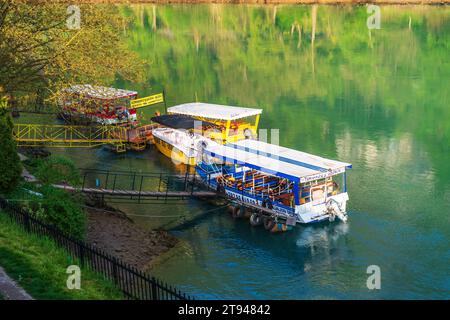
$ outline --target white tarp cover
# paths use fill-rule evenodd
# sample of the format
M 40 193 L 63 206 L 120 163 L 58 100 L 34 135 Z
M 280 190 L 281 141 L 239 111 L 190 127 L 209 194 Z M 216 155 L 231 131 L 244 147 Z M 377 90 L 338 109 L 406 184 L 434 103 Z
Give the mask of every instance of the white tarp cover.
M 65 92 L 74 94 L 78 94 L 82 96 L 98 99 L 115 99 L 133 96 L 139 94 L 135 91 L 132 91 L 121 89 L 99 86 L 94 86 L 87 84 L 83 85 L 74 85 L 68 88 L 64 89 Z
M 214 143 L 209 143 L 204 150 L 209 153 L 228 162 L 233 162 L 243 165 L 247 164 L 272 174 L 294 178 L 298 178 L 302 182 L 324 178 L 344 172 L 346 167 L 350 168 L 352 164 L 327 159 L 310 154 L 287 148 L 255 140 L 241 140 L 241 141 L 225 145 L 221 145 Z
M 262 113 L 262 109 L 245 108 L 241 107 L 221 105 L 204 103 L 197 102 L 195 103 L 188 103 L 175 106 L 168 108 L 168 113 L 182 114 L 196 117 L 202 117 L 212 119 L 227 120 L 235 120 L 240 119 L 246 117 L 257 115 Z

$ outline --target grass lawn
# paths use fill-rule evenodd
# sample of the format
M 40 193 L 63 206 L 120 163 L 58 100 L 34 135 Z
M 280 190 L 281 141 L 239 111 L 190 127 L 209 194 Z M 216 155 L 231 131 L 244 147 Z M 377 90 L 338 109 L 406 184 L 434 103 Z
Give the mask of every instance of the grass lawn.
M 22 230 L 18 225 L 11 221 L 4 213 L 0 212 L 0 264 L 11 278 L 15 279 L 34 299 L 84 299 L 88 300 L 95 299 L 125 299 L 122 294 L 111 282 L 106 280 L 100 275 L 90 271 L 81 269 L 81 290 L 67 290 L 66 283 L 68 276 L 65 271 L 69 265 L 76 264 L 66 252 L 58 247 L 54 242 L 48 239 L 29 234 Z

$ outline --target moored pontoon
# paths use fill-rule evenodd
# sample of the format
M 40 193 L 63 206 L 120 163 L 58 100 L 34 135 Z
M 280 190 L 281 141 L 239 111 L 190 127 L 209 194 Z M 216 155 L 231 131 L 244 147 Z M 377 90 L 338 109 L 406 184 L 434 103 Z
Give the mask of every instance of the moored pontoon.
M 347 221 L 346 204 L 348 200 L 346 185 L 346 169 L 351 168 L 351 164 L 327 159 L 295 150 L 255 140 L 243 140 L 223 145 L 211 142 L 203 143 L 196 169 L 206 185 L 213 189 L 223 193 L 237 205 L 241 207 L 241 215 L 246 210 L 252 212 L 251 220 L 255 223 L 264 219 L 275 223 L 281 221 L 287 225 L 294 225 L 298 223 L 311 223 L 338 218 L 343 221 Z
M 198 144 L 202 141 L 213 140 L 221 144 L 229 142 L 237 141 L 248 138 L 255 138 L 262 109 L 257 109 L 202 103 L 188 103 L 169 108 L 167 115 L 159 116 L 152 118 L 152 121 L 159 124 L 161 128 L 153 129 L 154 142 L 159 151 L 177 163 L 195 165 L 197 156 Z
M 87 85 L 74 85 L 65 89 L 60 93 L 59 104 L 61 111 L 60 116 L 66 121 L 78 123 L 98 123 L 104 125 L 111 125 L 135 123 L 138 121 L 136 109 L 131 107 L 131 102 L 137 98 L 138 93 L 135 91 L 99 86 Z
M 163 115 L 161 116 L 152 117 L 152 121 L 160 126 L 152 130 L 154 144 L 161 153 L 170 158 L 171 158 L 174 163 L 179 164 L 195 165 L 195 163 L 197 156 L 197 148 L 200 142 L 210 140 L 202 136 L 202 132 L 209 130 L 216 126 L 212 123 L 197 120 L 189 116 L 181 115 Z
M 203 133 L 204 136 L 216 141 L 224 143 L 237 141 L 248 138 L 256 138 L 261 113 L 263 109 L 248 108 L 224 105 L 195 102 L 196 103 L 188 103 L 175 106 L 168 108 L 168 114 L 184 115 L 192 117 L 199 120 L 215 124 L 215 128 Z

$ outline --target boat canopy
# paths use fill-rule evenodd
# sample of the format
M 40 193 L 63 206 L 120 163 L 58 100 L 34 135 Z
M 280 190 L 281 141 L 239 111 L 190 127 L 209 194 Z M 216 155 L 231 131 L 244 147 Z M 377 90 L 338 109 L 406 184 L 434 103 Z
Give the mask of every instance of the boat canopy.
M 247 117 L 252 116 L 258 115 L 262 113 L 262 109 L 247 108 L 214 104 L 195 102 L 197 103 L 188 103 L 175 106 L 168 109 L 169 113 L 189 115 L 189 116 L 200 117 L 211 119 L 215 119 L 229 121 L 235 120 Z
M 197 128 L 201 126 L 203 128 L 209 126 L 217 126 L 214 124 L 209 122 L 201 121 L 192 117 L 184 115 L 173 114 L 171 115 L 166 115 L 156 116 L 151 118 L 152 121 L 158 123 L 167 127 L 178 129 L 184 129 L 188 130 Z
M 121 89 L 99 86 L 95 86 L 87 84 L 82 85 L 73 85 L 70 87 L 63 90 L 63 92 L 71 94 L 76 94 L 82 96 L 86 98 L 111 100 L 123 98 L 128 98 L 132 97 L 137 96 L 138 93 L 136 91 L 132 91 Z
M 210 143 L 203 148 L 203 151 L 210 156 L 219 159 L 224 162 L 245 166 L 270 174 L 283 177 L 293 181 L 302 183 L 325 178 L 345 172 L 345 169 L 351 168 L 351 164 L 323 158 L 318 156 L 283 147 L 255 140 L 242 140 L 237 142 L 224 145 L 220 145 L 215 143 Z

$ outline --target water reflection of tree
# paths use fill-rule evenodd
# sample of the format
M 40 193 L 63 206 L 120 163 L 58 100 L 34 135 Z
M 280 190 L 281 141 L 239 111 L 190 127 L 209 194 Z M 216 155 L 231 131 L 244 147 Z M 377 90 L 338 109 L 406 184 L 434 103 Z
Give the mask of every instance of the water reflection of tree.
M 317 6 L 316 12 L 311 6 L 278 6 L 276 10 L 272 7 L 207 5 L 194 7 L 172 6 L 157 7 L 158 30 L 154 31 L 130 24 L 130 46 L 153 64 L 149 71 L 149 81 L 164 86 L 169 94 L 170 103 L 193 101 L 197 92 L 198 99 L 221 103 L 264 107 L 263 126 L 268 118 L 272 126 L 289 127 L 289 135 L 282 135 L 282 143 L 291 146 L 307 146 L 311 152 L 318 148 L 333 155 L 336 147 L 325 132 L 322 138 L 323 146 L 308 145 L 308 135 L 316 135 L 325 120 L 330 121 L 331 131 L 340 123 L 345 123 L 364 135 L 369 127 L 381 121 L 393 132 L 412 132 L 440 157 L 447 151 L 450 138 L 450 121 L 442 121 L 450 117 L 450 111 L 445 102 L 446 83 L 440 79 L 448 78 L 449 68 L 446 62 L 448 41 L 449 11 L 441 8 L 425 7 L 382 7 L 383 29 L 373 31 L 369 40 L 366 24 L 367 14 L 365 7 L 339 7 Z M 122 12 L 133 19 L 135 7 L 122 7 Z M 450 166 L 438 162 L 439 167 L 449 174 Z M 142 6 L 146 10 L 152 18 L 152 6 Z M 298 31 L 292 33 L 292 25 Z

